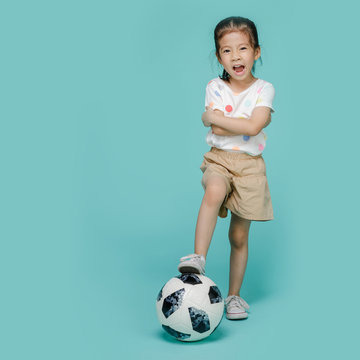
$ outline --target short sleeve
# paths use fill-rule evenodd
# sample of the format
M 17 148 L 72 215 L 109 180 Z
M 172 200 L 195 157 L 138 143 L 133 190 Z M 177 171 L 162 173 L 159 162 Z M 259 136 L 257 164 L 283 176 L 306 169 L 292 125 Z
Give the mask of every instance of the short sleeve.
M 266 106 L 271 108 L 271 113 L 275 112 L 275 111 L 272 104 L 274 99 L 275 94 L 275 90 L 273 85 L 270 83 L 268 83 L 264 85 L 259 94 L 259 96 L 256 102 L 255 107 L 262 106 Z
M 207 85 L 206 87 L 205 102 L 205 107 L 208 106 L 213 109 L 213 110 L 218 109 L 224 112 L 223 97 L 222 99 L 221 93 L 217 85 L 214 81 L 210 81 Z

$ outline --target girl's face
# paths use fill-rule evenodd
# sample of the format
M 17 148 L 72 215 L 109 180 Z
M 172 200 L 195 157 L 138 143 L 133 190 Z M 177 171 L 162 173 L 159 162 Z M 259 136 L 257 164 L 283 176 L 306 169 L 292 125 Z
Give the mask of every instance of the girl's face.
M 247 83 L 252 81 L 254 77 L 251 72 L 254 61 L 258 59 L 261 53 L 260 48 L 254 50 L 251 46 L 247 34 L 239 31 L 234 31 L 223 36 L 219 41 L 219 49 L 220 59 L 218 56 L 218 60 L 229 74 L 231 78 L 236 82 L 243 82 Z M 242 65 L 239 67 L 234 67 L 237 65 Z

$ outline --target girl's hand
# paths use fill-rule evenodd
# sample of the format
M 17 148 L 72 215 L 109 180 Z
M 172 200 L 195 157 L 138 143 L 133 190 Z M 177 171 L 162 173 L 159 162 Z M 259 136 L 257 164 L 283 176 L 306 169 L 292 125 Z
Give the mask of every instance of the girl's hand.
M 212 121 L 214 117 L 216 114 L 211 108 L 207 106 L 205 111 L 202 116 L 202 120 L 205 127 L 210 127 L 212 125 Z

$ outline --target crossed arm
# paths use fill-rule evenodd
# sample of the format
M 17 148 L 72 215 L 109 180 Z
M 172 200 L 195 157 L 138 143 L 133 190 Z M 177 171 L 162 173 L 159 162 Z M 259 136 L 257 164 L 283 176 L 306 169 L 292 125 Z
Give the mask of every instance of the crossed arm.
M 256 136 L 264 128 L 270 124 L 271 120 L 271 109 L 265 106 L 255 107 L 250 118 L 236 118 L 226 117 L 223 112 L 217 109 L 212 111 L 208 106 L 202 116 L 202 120 L 205 126 L 211 126 L 214 134 L 222 136 L 228 136 L 243 135 Z

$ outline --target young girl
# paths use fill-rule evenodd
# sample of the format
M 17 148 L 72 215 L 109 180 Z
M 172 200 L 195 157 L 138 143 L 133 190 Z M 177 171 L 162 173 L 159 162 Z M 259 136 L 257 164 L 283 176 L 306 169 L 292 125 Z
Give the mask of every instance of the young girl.
M 205 155 L 200 168 L 203 172 L 202 183 L 205 192 L 198 215 L 195 234 L 195 253 L 181 258 L 178 270 L 183 273 L 190 272 L 205 274 L 205 260 L 218 217 L 227 218 L 227 208 L 232 213 L 229 230 L 229 238 L 231 246 L 229 288 L 228 296 L 225 300 L 226 314 L 227 319 L 245 319 L 250 306 L 239 296 L 248 258 L 248 237 L 251 221 L 267 221 L 273 219 L 273 209 L 267 180 L 265 163 L 262 155 L 266 142 L 266 134 L 262 131 L 271 121 L 272 104 L 275 93 L 273 85 L 267 81 L 254 77 L 251 71 L 255 69 L 254 62 L 259 59 L 261 52 L 255 25 L 250 19 L 239 17 L 229 17 L 219 22 L 214 31 L 216 57 L 224 69 L 222 76 L 213 79 L 206 85 L 205 110 L 202 116 L 203 125 L 210 128 L 205 141 L 212 147 Z

